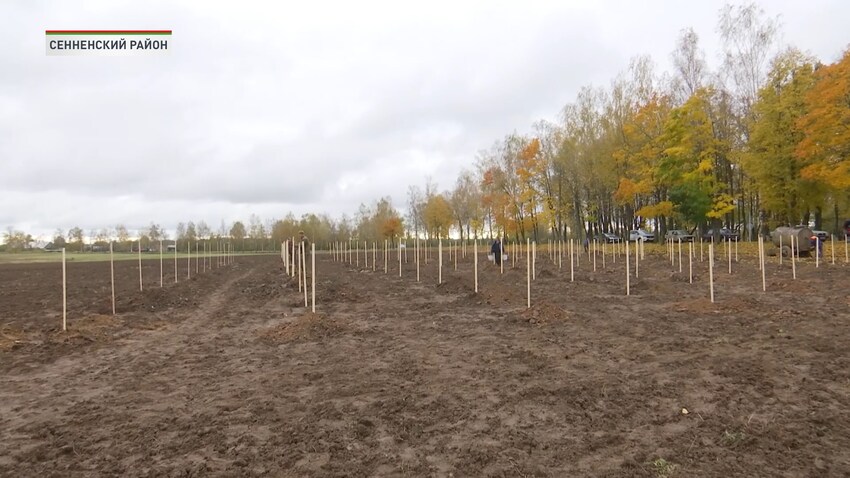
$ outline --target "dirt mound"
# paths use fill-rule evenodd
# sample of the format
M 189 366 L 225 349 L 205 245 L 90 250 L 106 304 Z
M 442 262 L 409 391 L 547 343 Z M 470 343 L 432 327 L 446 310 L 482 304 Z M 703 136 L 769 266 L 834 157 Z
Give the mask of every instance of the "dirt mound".
M 80 344 L 98 342 L 106 342 L 112 339 L 115 331 L 123 325 L 123 321 L 115 316 L 98 314 L 88 316 L 78 319 L 69 319 L 67 323 L 67 330 L 63 331 L 60 323 L 49 330 L 44 338 L 44 343 L 57 344 Z
M 441 292 L 453 294 L 474 294 L 474 283 L 467 280 L 465 281 L 460 278 L 450 278 L 442 283 L 437 285 L 437 290 Z
M 550 278 L 555 277 L 555 273 L 550 270 L 546 269 L 543 270 L 537 271 L 536 272 L 535 277 L 538 278 Z
M 554 321 L 563 320 L 567 318 L 568 316 L 567 312 L 559 306 L 546 302 L 542 302 L 527 309 L 520 314 L 520 320 L 533 324 L 538 324 L 542 325 Z
M 292 321 L 267 329 L 261 333 L 261 338 L 265 340 L 277 343 L 283 343 L 305 341 L 303 342 L 318 341 L 330 337 L 334 337 L 340 335 L 348 328 L 339 320 L 314 313 L 309 312 Z
M 24 332 L 14 327 L 2 326 L 4 327 L 0 327 L 0 351 L 11 350 L 19 346 L 26 341 L 26 336 Z

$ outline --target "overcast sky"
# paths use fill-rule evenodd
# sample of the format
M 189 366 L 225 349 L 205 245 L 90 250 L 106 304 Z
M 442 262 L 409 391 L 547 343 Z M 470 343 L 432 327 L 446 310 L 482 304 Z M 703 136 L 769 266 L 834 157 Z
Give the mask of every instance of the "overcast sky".
M 470 1 L 314 2 L 44 1 L 20 0 L 0 4 L 0 228 L 9 226 L 47 238 L 56 228 L 82 227 L 86 232 L 123 223 L 132 231 L 156 221 L 172 233 L 177 222 L 204 220 L 214 228 L 255 213 L 265 220 L 309 212 L 352 215 L 360 204 L 388 195 L 403 209 L 408 185 L 422 185 L 430 175 L 442 190 L 451 188 L 460 169 L 472 167 L 476 153 L 512 131 L 526 132 L 539 119 L 553 120 L 583 85 L 605 86 L 635 55 L 650 54 L 661 71 L 669 68 L 669 57 L 681 28 L 694 27 L 712 67 L 718 64 L 717 13 L 726 1 L 647 1 L 520 2 Z M 762 1 L 769 15 L 780 15 L 784 41 L 831 63 L 847 47 L 850 2 L 816 1 Z M 46 56 L 44 31 L 48 29 L 173 29 L 168 56 Z

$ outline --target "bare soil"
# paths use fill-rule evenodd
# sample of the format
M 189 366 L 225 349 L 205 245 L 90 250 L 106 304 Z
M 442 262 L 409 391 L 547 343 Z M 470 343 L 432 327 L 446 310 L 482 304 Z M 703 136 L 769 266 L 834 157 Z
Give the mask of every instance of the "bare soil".
M 185 263 L 175 285 L 172 263 L 166 262 L 164 285 L 159 287 L 159 261 L 144 261 L 144 290 L 139 292 L 137 264 L 116 263 L 117 315 L 111 315 L 109 263 L 71 263 L 68 267 L 68 332 L 61 331 L 61 268 L 55 264 L 0 265 L 0 476 L 552 476 L 711 476 L 850 476 L 850 266 L 803 262 L 792 281 L 790 263 L 769 259 L 765 294 L 755 260 L 741 257 L 729 275 L 726 261 L 716 264 L 716 304 L 709 301 L 707 263 L 696 260 L 694 284 L 662 255 L 651 255 L 640 263 L 640 277 L 631 277 L 631 296 L 625 297 L 624 257 L 593 268 L 585 255 L 571 283 L 568 262 L 560 268 L 541 252 L 532 286 L 532 308 L 526 309 L 526 264 L 502 273 L 482 256 L 478 294 L 474 290 L 471 258 L 462 259 L 456 272 L 449 262 L 439 285 L 435 260 L 422 268 L 418 283 L 413 262 L 404 264 L 402 279 L 391 259 L 389 274 L 334 261 L 319 255 L 316 314 L 306 309 L 296 281 L 286 278 L 278 256 L 239 257 L 237 264 L 185 277 Z

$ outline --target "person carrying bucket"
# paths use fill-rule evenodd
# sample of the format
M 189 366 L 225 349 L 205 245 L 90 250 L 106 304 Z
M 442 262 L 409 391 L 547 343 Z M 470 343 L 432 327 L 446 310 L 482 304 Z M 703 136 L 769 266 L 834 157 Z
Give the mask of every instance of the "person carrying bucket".
M 494 256 L 495 263 L 497 266 L 501 266 L 502 258 L 502 249 L 500 240 L 497 237 L 494 241 L 491 247 L 491 252 Z

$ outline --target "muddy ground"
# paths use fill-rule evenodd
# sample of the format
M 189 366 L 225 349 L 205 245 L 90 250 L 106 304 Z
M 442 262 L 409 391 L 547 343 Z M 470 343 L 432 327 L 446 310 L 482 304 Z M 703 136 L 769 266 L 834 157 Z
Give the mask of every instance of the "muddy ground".
M 621 476 L 625 477 L 702 476 L 850 476 L 850 267 L 841 261 L 816 268 L 810 260 L 800 264 L 794 282 L 789 263 L 770 257 L 765 294 L 755 260 L 742 257 L 729 276 L 725 261 L 716 266 L 716 304 L 709 301 L 706 262 L 694 262 L 694 284 L 659 251 L 640 263 L 640 277 L 631 279 L 631 296 L 626 298 L 623 256 L 594 270 L 585 256 L 571 283 L 568 263 L 559 268 L 541 252 L 532 289 L 532 309 L 526 309 L 524 263 L 502 274 L 482 256 L 479 294 L 474 293 L 470 258 L 445 273 L 439 286 L 435 262 L 423 266 L 418 284 L 413 263 L 404 264 L 402 279 L 393 260 L 388 274 L 319 257 L 317 314 L 306 311 L 296 282 L 285 279 L 279 256 L 241 257 L 236 264 L 173 282 L 173 271 L 159 288 L 159 261 L 145 261 L 145 291 L 139 291 L 137 264 L 127 261 L 116 266 L 118 314 L 112 317 L 108 263 L 69 263 L 68 332 L 61 332 L 61 271 L 56 264 L 0 265 L 0 476 Z

